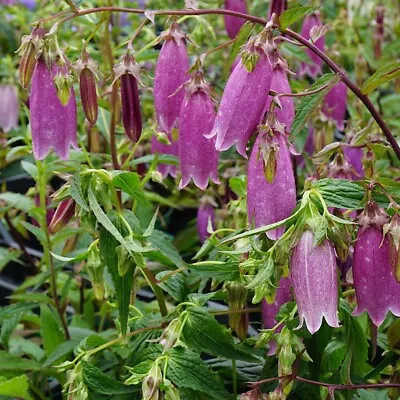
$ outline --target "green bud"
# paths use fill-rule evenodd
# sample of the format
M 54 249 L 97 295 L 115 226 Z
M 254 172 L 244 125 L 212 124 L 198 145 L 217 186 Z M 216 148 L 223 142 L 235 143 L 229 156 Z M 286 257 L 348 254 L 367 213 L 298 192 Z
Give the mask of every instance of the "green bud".
M 164 349 L 164 352 L 175 345 L 179 338 L 179 335 L 182 325 L 181 321 L 177 318 L 175 318 L 169 323 L 168 327 L 164 330 L 160 339 L 160 344 L 162 344 Z
M 92 284 L 94 292 L 96 298 L 100 300 L 104 298 L 104 284 L 103 279 L 104 265 L 100 258 L 100 254 L 97 242 L 94 242 L 89 248 L 86 266 L 88 274 Z
M 155 362 L 150 370 L 148 374 L 144 379 L 142 383 L 142 392 L 143 400 L 160 400 L 160 392 L 159 388 L 162 381 L 162 373 L 160 368 L 157 362 Z

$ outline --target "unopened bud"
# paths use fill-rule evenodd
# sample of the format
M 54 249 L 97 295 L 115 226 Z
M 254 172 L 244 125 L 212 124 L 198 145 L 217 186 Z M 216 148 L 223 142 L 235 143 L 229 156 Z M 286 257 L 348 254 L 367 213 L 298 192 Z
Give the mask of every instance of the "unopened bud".
M 70 199 L 61 201 L 58 206 L 51 220 L 49 225 L 49 229 L 50 233 L 55 233 L 59 231 L 66 226 L 73 216 L 75 211 L 75 202 L 71 197 Z
M 181 329 L 182 324 L 178 318 L 173 319 L 167 327 L 163 332 L 160 340 L 160 344 L 162 344 L 165 351 L 174 346 L 179 338 L 179 334 Z
M 88 274 L 92 284 L 95 296 L 99 300 L 103 299 L 104 295 L 104 286 L 103 279 L 104 265 L 100 258 L 100 253 L 97 244 L 92 244 L 89 249 L 86 266 Z
M 160 392 L 159 387 L 162 380 L 162 373 L 160 368 L 156 362 L 152 367 L 148 375 L 144 379 L 142 383 L 142 394 L 143 400 L 158 400 L 160 397 Z

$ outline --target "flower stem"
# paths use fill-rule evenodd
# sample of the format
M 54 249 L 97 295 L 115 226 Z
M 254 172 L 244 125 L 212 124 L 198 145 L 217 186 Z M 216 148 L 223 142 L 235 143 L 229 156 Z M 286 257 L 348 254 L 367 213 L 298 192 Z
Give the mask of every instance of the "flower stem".
M 40 220 L 41 228 L 44 234 L 43 250 L 44 254 L 44 260 L 50 272 L 50 288 L 55 307 L 59 315 L 66 339 L 70 339 L 68 328 L 64 315 L 57 293 L 57 278 L 53 260 L 51 253 L 51 242 L 47 224 L 47 220 L 46 216 L 47 212 L 46 199 L 46 184 L 47 186 L 46 172 L 43 163 L 37 159 L 38 183 L 40 206 L 42 212 Z

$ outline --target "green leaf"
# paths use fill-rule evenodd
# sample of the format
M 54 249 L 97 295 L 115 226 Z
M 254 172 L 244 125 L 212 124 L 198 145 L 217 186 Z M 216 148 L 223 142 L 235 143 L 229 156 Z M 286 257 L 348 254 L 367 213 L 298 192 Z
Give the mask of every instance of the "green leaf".
M 56 317 L 48 305 L 42 304 L 40 308 L 40 317 L 41 327 L 40 332 L 43 342 L 43 346 L 45 351 L 47 355 L 51 354 L 59 345 L 63 343 L 65 339 L 63 331 L 62 331 L 59 319 Z
M 154 154 L 151 154 L 137 158 L 130 162 L 130 165 L 133 166 L 144 163 L 151 163 L 157 156 L 157 161 L 164 164 L 179 165 L 179 161 L 177 157 L 173 155 L 160 154 L 156 155 Z
M 389 81 L 400 77 L 400 61 L 395 61 L 397 62 L 392 62 L 379 68 L 374 74 L 367 79 L 362 88 L 362 92 L 367 95 L 371 93 L 379 86 Z
M 0 272 L 9 262 L 13 261 L 17 261 L 20 256 L 23 253 L 20 251 L 15 249 L 9 248 L 0 247 Z
M 62 343 L 56 348 L 55 348 L 53 352 L 49 354 L 47 359 L 45 360 L 43 364 L 43 368 L 44 368 L 56 365 L 60 363 L 60 359 L 62 359 L 69 355 L 75 347 L 79 344 L 80 340 L 70 340 L 63 343 Z
M 100 241 L 99 245 L 100 251 L 100 255 L 108 270 L 111 275 L 114 284 L 122 335 L 126 333 L 129 311 L 130 296 L 133 282 L 133 266 L 131 266 L 124 276 L 120 276 L 118 270 L 118 258 L 116 252 L 116 247 L 120 245 L 117 240 L 109 231 L 102 227 L 100 227 Z M 111 221 L 113 221 L 122 232 L 122 223 L 115 211 L 110 214 Z
M 144 194 L 143 188 L 141 187 L 141 183 L 140 178 L 138 174 L 134 172 L 121 172 L 113 177 L 113 183 L 114 185 L 130 195 L 140 203 L 144 204 L 148 204 L 148 200 L 146 198 Z
M 234 344 L 233 338 L 226 328 L 219 324 L 215 318 L 202 308 L 196 307 L 187 308 L 187 318 L 183 330 L 183 340 L 189 348 L 191 348 L 200 352 L 205 352 L 214 355 L 236 360 L 254 361 L 254 357 L 237 348 Z
M 1 344 L 8 348 L 8 345 L 9 339 L 11 335 L 17 326 L 20 321 L 20 320 L 25 313 L 27 311 L 21 310 L 19 311 L 14 313 L 8 318 L 3 320 L 1 325 L 0 340 Z
M 186 297 L 190 291 L 184 275 L 183 273 L 177 273 L 179 274 L 172 275 L 164 281 L 159 283 L 159 286 L 176 300 L 176 301 L 180 302 L 184 301 Z M 167 275 L 172 271 L 161 271 L 156 275 L 156 279 L 159 281 L 163 279 Z
M 88 212 L 90 211 L 89 207 L 84 197 L 81 184 L 81 180 L 79 172 L 78 171 L 73 177 L 71 181 L 70 192 L 71 196 L 78 205 L 83 209 Z
M 300 20 L 307 15 L 311 13 L 317 9 L 317 7 L 309 6 L 296 6 L 287 10 L 286 10 L 279 16 L 280 28 L 283 31 L 291 25 L 296 22 Z
M 23 211 L 27 213 L 33 208 L 35 208 L 35 206 L 34 201 L 30 198 L 24 195 L 16 193 L 10 192 L 5 192 L 0 194 L 0 200 L 6 201 L 7 202 L 9 207 L 12 207 Z
M 245 176 L 241 176 L 239 177 L 233 177 L 229 179 L 229 187 L 234 191 L 237 196 L 245 198 L 247 193 L 246 182 L 246 178 Z
M 194 274 L 213 279 L 226 280 L 233 281 L 239 279 L 239 272 L 238 263 L 217 261 L 203 261 L 195 263 L 188 266 L 189 269 L 196 273 Z
M 172 242 L 171 236 L 161 231 L 155 229 L 150 237 L 148 238 L 152 246 L 159 250 L 160 253 L 169 260 L 170 263 L 178 268 L 185 265 L 184 261 L 175 247 Z M 148 252 L 148 257 L 151 258 L 155 255 L 155 251 Z
M 242 46 L 247 42 L 248 38 L 252 31 L 254 27 L 254 24 L 248 21 L 244 24 L 243 24 L 240 30 L 236 36 L 235 41 L 231 47 L 231 48 L 228 61 L 226 64 L 226 68 L 231 68 L 235 60 L 239 53 Z M 229 70 L 227 70 L 226 75 L 228 74 Z
M 123 383 L 118 381 L 110 376 L 105 374 L 97 367 L 83 360 L 81 361 L 83 373 L 83 381 L 90 389 L 96 393 L 107 395 L 116 395 L 120 394 L 131 393 L 138 390 L 137 388 L 127 387 Z
M 25 400 L 29 400 L 32 398 L 29 394 L 29 383 L 27 375 L 22 375 L 17 377 L 10 379 L 0 383 L 0 396 L 8 396 L 14 398 L 21 398 Z
M 291 134 L 296 137 L 302 130 L 304 126 L 313 113 L 322 102 L 325 96 L 333 86 L 337 83 L 339 79 L 338 75 L 331 73 L 327 73 L 316 80 L 314 84 L 310 87 L 309 91 L 313 91 L 319 89 L 319 91 L 313 94 L 301 97 L 301 98 L 296 107 L 296 114 L 292 125 L 292 129 Z M 325 86 L 323 90 L 321 88 Z
M 215 375 L 207 366 L 197 353 L 190 350 L 178 347 L 172 349 L 168 354 L 168 360 L 167 377 L 179 388 L 187 388 L 202 392 L 215 399 L 229 399 L 230 397 L 229 393 L 227 392 L 222 383 L 218 381 Z
M 38 173 L 36 165 L 34 164 L 23 160 L 22 162 L 21 160 L 21 165 L 24 170 L 36 181 L 38 181 Z
M 127 367 L 127 370 L 128 368 L 130 374 L 129 378 L 125 380 L 124 384 L 127 385 L 135 385 L 139 384 L 148 373 L 155 362 L 152 360 L 147 360 L 138 364 L 133 367 Z
M 19 357 L 20 356 L 15 356 L 4 351 L 0 350 L 0 371 L 35 371 L 40 370 L 41 367 L 40 364 L 33 360 Z

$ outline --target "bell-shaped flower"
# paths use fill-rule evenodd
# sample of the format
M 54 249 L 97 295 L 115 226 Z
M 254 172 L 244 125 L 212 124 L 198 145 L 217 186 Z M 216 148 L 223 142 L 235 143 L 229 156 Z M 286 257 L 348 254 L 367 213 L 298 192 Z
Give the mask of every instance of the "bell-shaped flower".
M 16 86 L 11 85 L 0 85 L 0 130 L 7 132 L 18 127 L 19 113 L 19 109 L 18 94 Z
M 314 78 L 321 73 L 323 61 L 313 52 L 309 49 L 307 49 L 306 52 L 310 60 L 308 63 L 302 62 L 299 73 L 301 77 L 306 74 Z M 319 13 L 313 13 L 305 17 L 302 27 L 301 32 L 301 36 L 308 40 L 311 38 L 311 34 L 313 27 L 319 28 L 322 24 Z M 314 43 L 321 51 L 325 51 L 325 40 L 323 36 L 322 36 Z
M 385 318 L 388 311 L 392 311 L 393 315 L 400 316 L 400 284 L 396 280 L 391 265 L 389 240 L 387 236 L 383 236 L 383 226 L 387 220 L 387 216 L 385 212 L 379 208 L 375 203 L 368 203 L 366 209 L 360 216 L 358 220 L 361 225 L 358 232 L 357 239 L 354 246 L 353 267 L 353 276 L 354 286 L 356 294 L 357 304 L 354 314 L 358 315 L 365 311 L 368 313 L 373 323 L 377 326 L 381 325 Z
M 287 146 L 285 135 L 277 131 L 273 131 L 272 136 L 267 132 L 261 131 L 254 145 L 248 165 L 247 199 L 248 215 L 249 224 L 254 224 L 256 228 L 277 222 L 290 216 L 296 204 L 296 189 L 290 153 Z M 276 229 L 265 232 L 269 238 L 273 240 L 279 239 L 282 235 L 284 231 L 284 227 L 280 227 Z
M 180 122 L 179 137 L 179 154 L 182 177 L 179 186 L 181 188 L 185 187 L 191 178 L 200 189 L 205 190 L 208 184 L 208 180 L 212 179 L 215 183 L 219 183 L 218 176 L 218 153 L 214 145 L 214 140 L 204 137 L 210 133 L 214 123 L 215 113 L 212 101 L 209 94 L 209 85 L 204 81 L 202 72 L 196 71 L 187 85 L 185 85 L 186 95 L 182 105 L 179 118 Z
M 172 155 L 178 157 L 179 151 L 178 140 L 177 142 L 170 132 L 167 137 L 169 143 L 164 143 L 158 140 L 156 136 L 152 136 L 151 143 L 152 148 L 151 149 L 153 154 L 168 155 Z M 163 178 L 169 175 L 176 178 L 176 165 L 170 164 L 161 163 L 157 165 L 157 170 L 161 173 Z
M 50 72 L 42 56 L 37 62 L 32 79 L 31 92 L 29 101 L 30 111 L 30 121 L 33 144 L 33 153 L 35 158 L 40 160 L 46 157 L 52 147 L 62 160 L 68 158 L 70 145 L 78 149 L 76 136 L 77 132 L 76 102 L 73 87 L 69 89 L 68 103 L 64 105 L 60 102 L 53 79 L 60 69 L 54 63 Z
M 344 146 L 342 147 L 343 153 L 348 163 L 352 166 L 353 174 L 353 179 L 361 179 L 364 177 L 363 162 L 363 158 L 364 154 L 362 148 Z
M 197 230 L 201 243 L 203 243 L 209 235 L 208 229 L 209 223 L 214 229 L 215 223 L 215 208 L 212 199 L 209 199 L 206 195 L 200 200 L 200 204 L 197 213 Z
M 216 136 L 216 149 L 220 151 L 224 151 L 235 145 L 238 151 L 242 156 L 246 157 L 246 146 L 248 141 L 255 130 L 261 119 L 263 110 L 267 101 L 272 78 L 273 66 L 271 49 L 273 45 L 270 31 L 266 29 L 259 35 L 249 41 L 240 61 L 229 78 L 224 91 L 212 132 L 207 136 L 210 138 Z
M 334 86 L 332 88 L 325 97 L 324 102 L 322 109 L 325 115 L 330 119 L 334 121 L 336 125 L 339 130 L 344 130 L 344 125 L 346 113 L 347 105 L 347 87 L 344 83 L 340 81 Z
M 279 97 L 280 106 L 275 106 L 274 112 L 277 120 L 285 125 L 286 131 L 290 132 L 292 124 L 295 114 L 295 110 L 293 98 L 288 96 Z M 288 80 L 287 67 L 280 59 L 274 68 L 270 90 L 274 91 L 278 94 L 288 93 L 292 93 L 290 85 Z M 271 96 L 269 96 L 265 107 L 263 112 L 263 116 L 270 108 L 271 102 L 274 98 Z
M 224 17 L 226 30 L 228 35 L 231 39 L 235 38 L 237 34 L 240 30 L 242 26 L 245 22 L 245 20 L 239 17 L 229 15 L 225 15 Z M 227 10 L 239 12 L 247 15 L 247 9 L 246 0 L 225 0 L 225 9 Z
M 178 24 L 174 22 L 169 29 L 160 36 L 165 40 L 160 51 L 156 66 L 154 82 L 154 102 L 159 132 L 171 133 L 172 129 L 178 128 L 178 119 L 182 102 L 184 97 L 184 91 L 182 86 L 190 77 L 188 73 L 189 67 L 189 60 L 185 43 L 185 35 L 181 30 Z
M 336 258 L 333 244 L 327 238 L 319 245 L 314 244 L 314 235 L 312 231 L 306 230 L 302 235 L 300 240 L 294 248 L 290 263 L 291 271 L 291 280 L 298 308 L 298 312 L 300 321 L 300 327 L 305 322 L 309 331 L 313 334 L 321 327 L 323 316 L 328 324 L 333 327 L 339 327 L 337 307 L 338 303 L 338 284 Z

